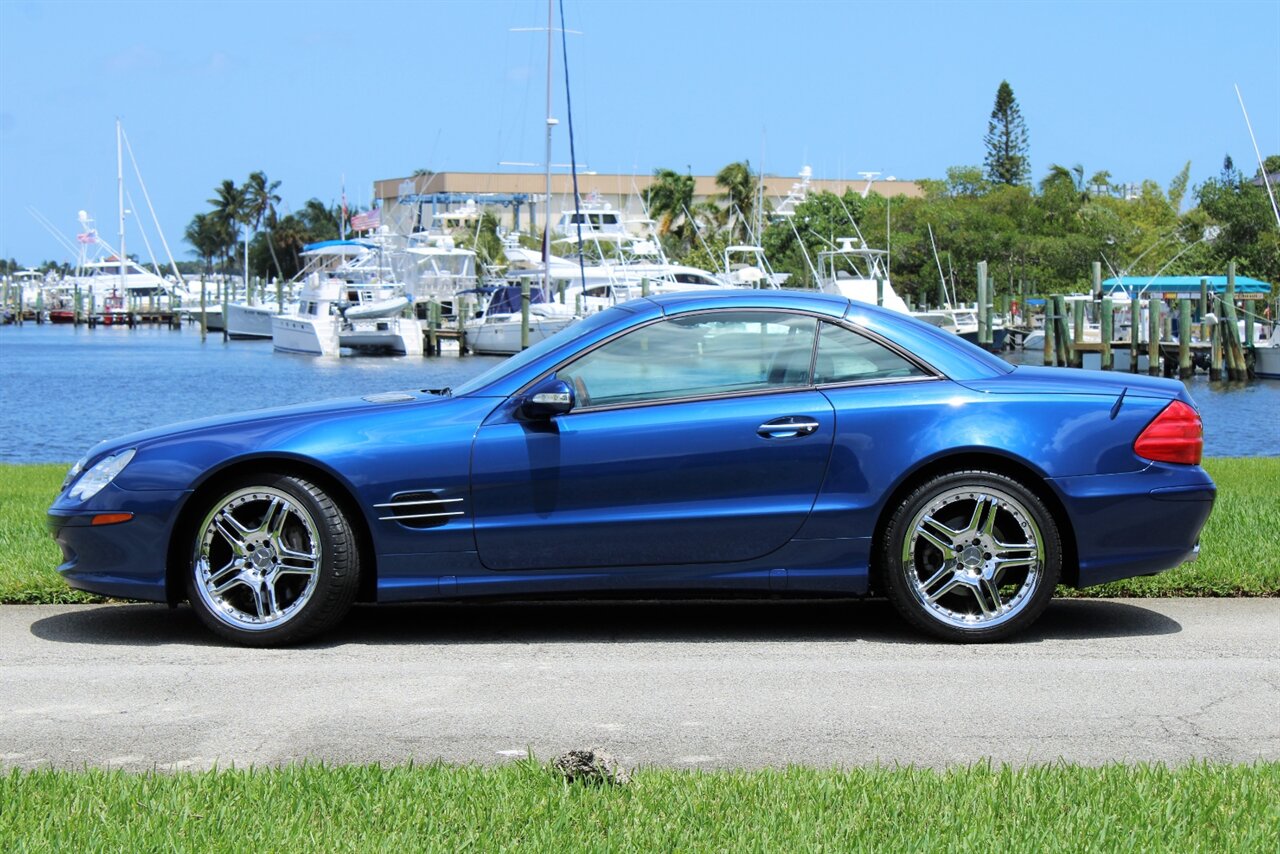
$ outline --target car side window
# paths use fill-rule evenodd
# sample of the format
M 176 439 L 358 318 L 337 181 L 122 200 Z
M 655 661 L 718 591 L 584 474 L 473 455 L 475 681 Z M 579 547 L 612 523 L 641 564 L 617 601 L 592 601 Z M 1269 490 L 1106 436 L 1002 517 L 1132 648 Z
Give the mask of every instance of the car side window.
M 815 384 L 825 384 L 860 381 L 886 380 L 929 376 L 925 372 L 900 355 L 872 339 L 841 326 L 824 322 L 821 329 L 815 368 Z
M 574 385 L 579 406 L 614 405 L 809 385 L 817 320 L 809 316 L 774 311 L 716 311 L 672 317 L 634 330 L 595 349 L 561 369 L 557 375 Z

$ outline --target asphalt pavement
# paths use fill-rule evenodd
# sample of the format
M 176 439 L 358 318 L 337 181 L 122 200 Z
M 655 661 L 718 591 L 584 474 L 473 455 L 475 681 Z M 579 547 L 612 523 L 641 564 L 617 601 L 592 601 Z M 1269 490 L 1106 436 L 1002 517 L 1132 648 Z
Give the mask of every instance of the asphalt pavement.
M 626 764 L 679 767 L 844 766 L 877 763 L 940 766 L 986 759 L 1010 763 L 1280 759 L 1280 599 L 1226 600 L 1057 600 L 1028 634 L 1010 642 L 980 647 L 935 643 L 910 632 L 883 601 L 612 602 L 522 603 L 358 607 L 339 631 L 312 645 L 282 650 L 254 650 L 225 645 L 203 630 L 189 608 L 137 605 L 0 607 L 0 767 L 204 768 L 301 762 L 500 762 L 532 752 L 543 760 L 571 748 L 604 747 Z

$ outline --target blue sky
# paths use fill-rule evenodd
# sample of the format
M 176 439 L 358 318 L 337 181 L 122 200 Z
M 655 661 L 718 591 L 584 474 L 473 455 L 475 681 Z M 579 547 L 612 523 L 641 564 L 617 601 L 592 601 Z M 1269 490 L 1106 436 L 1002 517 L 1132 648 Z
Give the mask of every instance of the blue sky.
M 1218 172 L 1225 152 L 1249 172 L 1256 167 L 1232 84 L 1240 84 L 1264 154 L 1280 152 L 1280 2 L 1014 2 L 684 2 L 565 0 L 569 55 L 578 161 L 599 172 L 649 173 L 658 166 L 705 174 L 744 157 L 772 174 L 793 175 L 807 162 L 818 177 L 851 177 L 866 169 L 903 178 L 942 177 L 947 166 L 981 162 L 987 117 L 1000 79 L 1010 80 L 1028 125 L 1033 173 L 1038 180 L 1052 162 L 1109 170 L 1117 181 L 1168 180 L 1190 159 L 1194 184 Z M 349 202 L 368 202 L 372 180 L 406 175 L 416 169 L 493 172 L 501 161 L 542 161 L 546 36 L 511 29 L 546 25 L 544 0 L 337 3 L 326 0 L 168 0 L 164 2 L 0 0 L 0 255 L 31 263 L 67 256 L 28 212 L 32 206 L 67 233 L 75 233 L 77 210 L 89 209 L 106 235 L 116 233 L 115 116 L 122 119 L 171 246 L 180 259 L 192 257 L 180 235 L 223 178 L 241 181 L 256 168 L 281 181 L 286 210 L 313 196 L 336 201 L 344 178 Z M 569 160 L 557 40 L 555 162 Z

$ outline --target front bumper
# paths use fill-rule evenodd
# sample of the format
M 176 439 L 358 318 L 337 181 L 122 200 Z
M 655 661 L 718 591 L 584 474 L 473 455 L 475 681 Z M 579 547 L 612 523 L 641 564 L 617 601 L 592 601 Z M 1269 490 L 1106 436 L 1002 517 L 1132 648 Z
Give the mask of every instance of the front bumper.
M 166 601 L 167 551 L 173 524 L 182 502 L 189 493 L 162 491 L 132 492 L 110 485 L 83 506 L 58 499 L 46 514 L 47 527 L 61 549 L 63 559 L 57 570 L 72 588 L 110 597 L 151 601 Z M 93 524 L 95 517 L 112 513 L 132 513 L 130 520 L 111 524 Z

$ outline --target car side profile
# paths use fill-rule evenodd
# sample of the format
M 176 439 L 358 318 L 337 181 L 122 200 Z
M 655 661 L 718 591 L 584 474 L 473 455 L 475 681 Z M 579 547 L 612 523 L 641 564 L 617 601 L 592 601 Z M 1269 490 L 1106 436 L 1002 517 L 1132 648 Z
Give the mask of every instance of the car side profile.
M 677 294 L 634 300 L 590 316 L 453 390 L 418 390 L 260 411 L 147 431 L 100 444 L 72 469 L 47 518 L 65 558 L 59 569 L 72 587 L 115 597 L 176 603 L 186 599 L 209 629 L 240 644 L 294 643 L 334 627 L 355 602 L 620 593 L 671 596 L 695 592 L 886 596 L 913 626 L 948 641 L 991 641 L 1025 629 L 1044 609 L 1059 583 L 1080 587 L 1168 569 L 1194 557 L 1216 490 L 1201 466 L 1201 420 L 1182 383 L 1143 376 L 1011 366 L 960 339 L 912 318 L 829 294 L 745 290 Z

